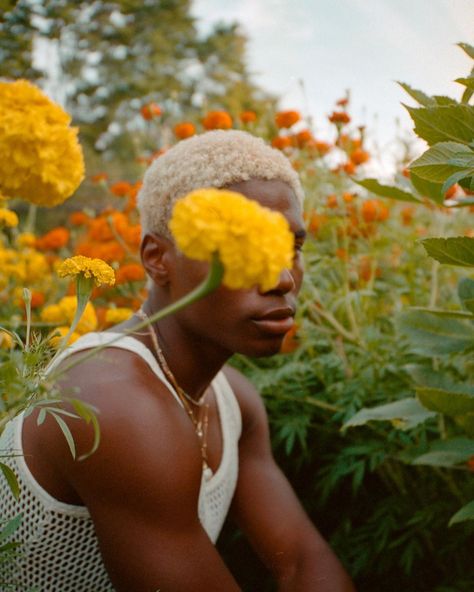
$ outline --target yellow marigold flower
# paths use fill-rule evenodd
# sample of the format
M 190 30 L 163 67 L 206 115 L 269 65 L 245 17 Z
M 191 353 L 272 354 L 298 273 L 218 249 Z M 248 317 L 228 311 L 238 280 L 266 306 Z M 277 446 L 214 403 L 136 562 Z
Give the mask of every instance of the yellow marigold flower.
M 105 261 L 97 258 L 91 258 L 79 255 L 67 259 L 58 266 L 57 272 L 60 277 L 65 277 L 69 276 L 73 277 L 81 274 L 86 278 L 93 278 L 96 285 L 98 286 L 103 284 L 112 285 L 115 283 L 115 274 L 113 268 L 108 265 Z
M 3 226 L 10 227 L 16 227 L 19 221 L 16 213 L 8 209 L 4 208 L 0 208 L 0 226 L 5 225 Z
M 219 258 L 225 269 L 223 280 L 223 284 L 232 289 L 249 288 L 257 284 L 265 291 L 275 286 L 282 271 L 292 266 L 294 239 L 284 215 L 263 207 L 253 200 L 249 200 L 239 193 L 209 188 L 195 191 L 175 203 L 169 226 L 178 246 L 185 255 L 193 259 L 210 261 L 214 253 L 218 253 Z
M 61 299 L 59 303 L 47 306 L 42 310 L 40 316 L 42 321 L 49 323 L 55 323 L 63 325 L 70 325 L 73 321 L 77 305 L 77 300 L 76 296 L 66 296 Z M 98 324 L 96 313 L 93 304 L 88 301 L 83 314 L 75 330 L 79 334 L 83 334 L 95 330 Z
M 82 151 L 77 138 L 78 129 L 69 127 L 71 118 L 61 107 L 53 102 L 38 88 L 25 79 L 12 82 L 0 81 L 0 162 L 8 162 L 8 166 L 0 169 L 0 192 L 10 198 L 18 197 L 42 206 L 54 206 L 61 203 L 73 194 L 84 177 L 84 161 Z
M 32 247 L 35 245 L 36 241 L 36 237 L 33 233 L 27 232 L 23 232 L 25 233 L 20 233 L 17 238 L 16 241 L 17 246 L 21 248 L 24 247 Z
M 50 339 L 51 346 L 57 349 L 62 342 L 63 338 L 68 334 L 69 328 L 65 326 L 61 326 L 56 328 L 53 334 Z M 72 345 L 81 335 L 75 331 L 69 336 L 68 340 L 67 345 Z
M 105 321 L 107 325 L 113 325 L 118 324 L 124 321 L 129 319 L 133 314 L 133 310 L 129 308 L 125 307 L 119 307 L 115 308 L 111 308 L 107 309 L 105 316 Z
M 3 349 L 11 349 L 13 345 L 13 339 L 11 335 L 6 331 L 0 329 L 0 348 Z
M 50 274 L 49 267 L 46 257 L 42 254 L 32 249 L 29 249 L 21 253 L 21 259 L 25 269 L 25 276 L 29 283 L 32 283 L 43 279 Z

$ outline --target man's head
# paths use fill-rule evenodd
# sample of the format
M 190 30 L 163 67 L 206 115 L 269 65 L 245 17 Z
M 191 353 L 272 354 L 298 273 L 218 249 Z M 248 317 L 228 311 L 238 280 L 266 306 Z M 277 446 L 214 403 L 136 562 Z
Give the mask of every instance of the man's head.
M 280 180 L 289 185 L 301 204 L 303 197 L 303 191 L 297 175 L 287 158 L 279 151 L 265 144 L 263 140 L 246 132 L 234 130 L 228 131 L 218 130 L 205 133 L 180 142 L 154 161 L 145 174 L 143 185 L 138 198 L 138 206 L 140 213 L 143 233 L 152 232 L 170 237 L 167 225 L 175 201 L 193 190 L 205 187 L 222 188 L 253 179 Z

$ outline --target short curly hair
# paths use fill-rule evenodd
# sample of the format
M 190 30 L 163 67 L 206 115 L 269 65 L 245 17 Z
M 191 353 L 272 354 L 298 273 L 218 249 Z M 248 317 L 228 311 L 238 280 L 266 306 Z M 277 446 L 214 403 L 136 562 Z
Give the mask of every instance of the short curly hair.
M 302 203 L 304 194 L 299 178 L 288 159 L 279 151 L 269 146 L 260 138 L 243 131 L 233 130 L 214 130 L 181 141 L 153 162 L 145 173 L 143 184 L 138 196 L 138 207 L 140 214 L 143 234 L 153 232 L 169 237 L 168 223 L 174 202 L 179 198 L 196 189 L 207 187 L 221 188 L 253 178 L 269 180 L 280 180 L 288 184 L 293 190 L 298 200 Z

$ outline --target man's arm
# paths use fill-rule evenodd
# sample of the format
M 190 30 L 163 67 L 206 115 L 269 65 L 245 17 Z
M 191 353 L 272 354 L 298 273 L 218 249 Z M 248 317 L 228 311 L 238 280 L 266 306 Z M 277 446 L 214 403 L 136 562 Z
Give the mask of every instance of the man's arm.
M 232 368 L 226 368 L 225 372 L 238 398 L 242 413 L 243 429 L 239 447 L 239 478 L 231 511 L 253 547 L 277 579 L 279 592 L 354 592 L 353 584 L 339 561 L 329 546 L 315 528 L 304 511 L 290 485 L 274 461 L 271 451 L 267 418 L 263 402 L 255 389 L 242 375 Z
M 84 461 L 74 461 L 71 457 L 65 439 L 53 418 L 48 417 L 41 426 L 35 426 L 35 450 L 44 450 L 55 467 L 88 508 L 92 517 L 106 569 L 117 592 L 238 592 L 239 588 L 201 525 L 197 515 L 197 509 L 201 475 L 201 461 L 192 423 L 164 386 L 157 386 L 156 379 L 144 362 L 138 361 L 135 368 L 130 367 L 128 351 L 115 350 L 112 356 L 109 352 L 101 355 L 101 361 L 91 360 L 70 370 L 66 381 L 61 384 L 66 394 L 71 386 L 80 387 L 78 397 L 96 406 L 99 410 L 101 440 L 98 450 Z M 79 455 L 90 449 L 93 438 L 92 430 L 83 420 L 68 420 Z M 150 385 L 156 389 L 150 393 Z M 28 431 L 33 431 L 31 422 Z

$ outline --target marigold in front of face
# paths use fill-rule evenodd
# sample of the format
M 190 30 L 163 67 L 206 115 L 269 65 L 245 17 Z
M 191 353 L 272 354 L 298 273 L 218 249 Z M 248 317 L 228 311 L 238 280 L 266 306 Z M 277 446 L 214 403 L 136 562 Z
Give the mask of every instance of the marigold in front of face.
M 97 286 L 104 284 L 111 285 L 115 284 L 115 277 L 114 270 L 106 263 L 103 260 L 95 258 L 90 258 L 80 255 L 78 255 L 67 259 L 60 264 L 57 270 L 59 277 L 62 277 L 82 275 L 86 278 L 92 278 Z
M 217 253 L 224 268 L 223 285 L 233 289 L 248 289 L 258 284 L 264 292 L 271 289 L 278 283 L 279 276 L 284 269 L 291 269 L 293 264 L 294 237 L 285 218 L 281 213 L 270 210 L 236 192 L 209 188 L 194 191 L 176 202 L 169 225 L 178 247 L 188 258 L 205 261 L 211 261 L 213 254 Z

